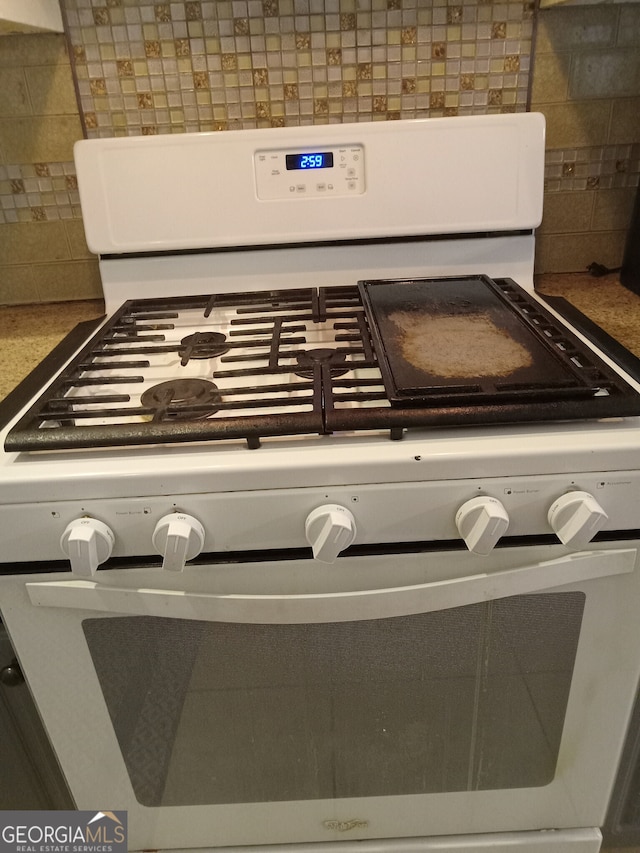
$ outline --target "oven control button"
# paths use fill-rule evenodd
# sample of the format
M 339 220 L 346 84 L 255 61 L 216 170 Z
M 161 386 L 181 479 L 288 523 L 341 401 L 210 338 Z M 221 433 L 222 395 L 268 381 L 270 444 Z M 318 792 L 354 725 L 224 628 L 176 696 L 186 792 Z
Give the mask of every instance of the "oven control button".
M 183 513 L 175 512 L 167 515 L 160 519 L 155 528 L 152 538 L 153 546 L 163 557 L 163 569 L 180 572 L 184 569 L 186 561 L 194 558 L 202 551 L 205 539 L 205 531 L 203 525 L 194 517 Z
M 464 503 L 457 511 L 455 521 L 459 533 L 471 552 L 481 555 L 488 555 L 509 526 L 509 517 L 504 507 L 500 501 L 492 497 L 486 496 L 479 496 Z
M 565 494 L 553 502 L 548 512 L 548 522 L 562 543 L 573 548 L 581 548 L 587 545 L 608 519 L 608 515 L 591 494 L 583 491 L 573 491 Z
M 70 559 L 72 571 L 75 575 L 83 577 L 92 577 L 100 564 L 104 563 L 111 555 L 115 539 L 113 531 L 106 524 L 92 517 L 84 517 L 73 520 L 66 528 L 60 540 L 61 547 L 66 556 Z
M 356 523 L 353 514 L 345 507 L 335 504 L 327 504 L 314 509 L 307 517 L 305 525 L 305 532 L 307 540 L 312 548 L 314 558 L 325 563 L 333 563 L 341 552 L 352 544 L 356 536 Z

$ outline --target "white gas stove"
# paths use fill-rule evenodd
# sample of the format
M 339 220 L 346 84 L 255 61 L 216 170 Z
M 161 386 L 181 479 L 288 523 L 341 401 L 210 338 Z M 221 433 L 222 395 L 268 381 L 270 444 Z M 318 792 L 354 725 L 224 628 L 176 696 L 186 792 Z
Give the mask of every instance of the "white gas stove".
M 232 846 L 354 840 L 425 850 L 473 851 L 503 843 L 506 850 L 590 853 L 599 849 L 599 834 L 640 667 L 640 638 L 629 608 L 639 597 L 636 563 L 640 524 L 640 382 L 631 356 L 620 366 L 615 346 L 567 323 L 533 288 L 534 231 L 542 216 L 544 121 L 537 113 L 494 116 L 78 142 L 76 160 L 88 245 L 99 255 L 107 312 L 97 331 L 62 348 L 42 388 L 12 395 L 0 462 L 0 523 L 4 558 L 0 605 L 79 808 L 97 808 L 118 789 L 115 807 L 129 810 L 133 849 Z M 255 673 L 241 687 L 226 673 L 219 693 L 201 660 L 222 638 L 176 640 L 184 672 L 168 722 L 151 787 L 132 743 L 105 656 L 93 648 L 93 622 L 119 630 L 144 619 L 145 629 L 99 642 L 133 650 L 164 618 L 195 631 L 247 626 L 253 642 L 281 651 L 318 643 L 323 649 L 261 715 L 254 700 L 262 679 Z M 466 618 L 483 607 L 484 641 L 469 628 L 473 655 L 489 655 L 493 607 L 516 607 L 500 636 L 515 632 L 513 662 L 498 671 L 469 668 L 470 699 L 457 696 L 456 655 L 440 650 L 452 717 L 433 722 L 400 709 L 423 706 L 424 661 L 387 695 L 383 637 L 406 626 L 406 644 L 416 645 L 411 620 L 425 619 L 442 640 L 467 637 Z M 59 643 L 92 687 L 83 710 L 58 704 L 56 676 L 40 658 L 42 643 Z M 567 662 L 557 667 L 521 626 L 539 619 L 550 639 L 563 624 L 566 603 L 575 608 L 576 634 L 565 638 Z M 160 642 L 130 656 L 159 672 L 176 662 Z M 166 685 L 149 687 L 146 665 L 130 674 L 128 691 L 146 683 L 147 697 L 172 694 Z M 358 660 L 360 638 L 373 629 L 380 654 Z M 329 694 L 336 705 L 321 725 L 307 716 Z M 227 783 L 221 783 L 207 745 L 218 739 Z M 98 780 L 91 755 L 98 742 L 111 770 Z M 360 664 L 369 673 L 362 696 L 347 698 Z M 250 673 L 252 653 L 239 638 L 237 672 Z M 359 722 L 350 701 L 380 709 L 378 718 Z M 400 756 L 430 750 L 404 778 Z M 306 668 L 324 688 L 305 694 L 300 681 Z M 278 744 L 282 761 L 258 747 L 256 737 Z M 470 709 L 469 721 L 453 721 L 458 700 Z M 470 744 L 458 774 L 455 742 Z M 78 741 L 79 714 L 96 715 Z M 142 741 L 158 745 L 158 732 L 150 722 Z M 442 613 L 462 622 L 434 628 Z M 355 644 L 351 663 L 341 657 L 345 642 Z M 524 731 L 531 747 L 510 749 Z M 483 690 L 502 710 L 483 708 Z M 220 721 L 220 732 L 204 723 L 204 713 Z M 543 617 L 533 599 L 553 604 Z M 599 649 L 602 630 L 614 637 Z M 205 692 L 212 703 L 196 712 Z

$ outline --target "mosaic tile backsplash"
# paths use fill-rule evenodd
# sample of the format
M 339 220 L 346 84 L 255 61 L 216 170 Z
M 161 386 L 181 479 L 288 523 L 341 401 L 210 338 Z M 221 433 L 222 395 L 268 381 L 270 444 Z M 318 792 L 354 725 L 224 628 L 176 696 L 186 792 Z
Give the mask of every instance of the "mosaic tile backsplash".
M 176 3 L 147 0 L 62 0 L 67 36 L 15 36 L 0 38 L 0 204 L 0 303 L 99 296 L 97 269 L 82 239 L 81 217 L 72 154 L 73 141 L 83 136 L 98 137 L 376 120 L 390 120 L 540 109 L 548 118 L 546 205 L 550 212 L 541 230 L 540 269 L 584 268 L 582 255 L 561 245 L 567 235 L 584 237 L 584 251 L 592 251 L 594 230 L 608 253 L 605 264 L 621 253 L 625 212 L 629 208 L 640 171 L 640 3 L 538 10 L 533 0 L 253 0 L 182 0 Z M 61 280 L 64 265 L 73 273 L 69 287 Z M 579 223 L 568 224 L 570 211 L 580 210 Z
M 545 160 L 545 193 L 636 187 L 640 176 L 640 143 L 632 145 L 615 145 L 587 146 L 578 148 L 547 150 Z
M 0 216 L 4 217 L 1 221 L 11 222 L 30 221 L 45 221 L 81 217 L 77 180 L 75 172 L 75 165 L 72 161 L 63 163 L 58 162 L 29 164 L 0 165 Z
M 534 3 L 512 2 L 490 3 L 467 0 L 455 5 L 402 0 L 232 0 L 159 3 L 122 0 L 64 0 L 84 116 L 88 136 L 227 129 L 366 120 L 526 109 Z

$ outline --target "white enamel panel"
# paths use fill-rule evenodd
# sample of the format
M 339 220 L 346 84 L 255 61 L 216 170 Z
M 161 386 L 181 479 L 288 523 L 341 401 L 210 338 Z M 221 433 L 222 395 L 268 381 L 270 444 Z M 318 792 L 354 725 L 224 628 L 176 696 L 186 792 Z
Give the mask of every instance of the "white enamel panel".
M 490 574 L 484 572 L 448 581 L 438 581 L 401 587 L 342 592 L 270 595 L 185 593 L 181 590 L 106 587 L 98 580 L 44 581 L 26 584 L 30 601 L 34 606 L 96 611 L 102 613 L 162 616 L 203 621 L 254 624 L 293 624 L 349 622 L 392 618 L 472 605 L 490 600 L 554 589 L 570 583 L 632 572 L 636 561 L 636 551 L 632 549 L 607 552 L 606 559 L 597 551 L 581 553 Z
M 88 246 L 97 254 L 256 245 L 357 238 L 535 228 L 541 222 L 544 160 L 544 117 L 536 113 L 516 114 L 322 126 L 79 141 L 74 150 Z M 364 151 L 363 191 L 332 198 L 319 193 L 305 198 L 263 198 L 257 189 L 254 156 L 260 150 L 315 151 L 327 146 L 360 148 Z
M 454 520 L 460 507 L 479 494 L 501 500 L 510 520 L 510 536 L 554 535 L 548 520 L 548 510 L 557 499 L 578 487 L 592 491 L 609 516 L 605 530 L 633 529 L 637 524 L 637 507 L 640 503 L 640 477 L 637 473 L 617 475 L 608 472 L 577 476 L 555 475 L 544 477 L 482 478 L 396 484 L 358 484 L 292 489 L 278 488 L 242 491 L 222 491 L 223 472 L 210 468 L 201 471 L 201 493 L 185 493 L 167 497 L 155 495 L 106 499 L 103 495 L 86 495 L 83 500 L 45 501 L 3 507 L 3 560 L 13 561 L 66 559 L 59 542 L 68 524 L 88 516 L 108 525 L 114 533 L 113 557 L 154 556 L 157 552 L 153 544 L 155 526 L 168 514 L 177 510 L 191 515 L 204 526 L 204 553 L 308 547 L 304 529 L 308 514 L 329 501 L 350 509 L 356 522 L 356 546 L 420 541 L 431 542 L 461 539 Z M 183 486 L 194 488 L 195 472 L 185 467 Z M 250 460 L 260 457 L 264 451 L 239 451 Z M 219 492 L 208 495 L 206 483 L 219 482 Z M 413 461 L 417 473 L 429 464 L 429 459 Z M 28 551 L 25 550 L 25 523 L 29 525 Z M 279 474 L 271 471 L 270 477 L 276 484 Z M 578 549 L 562 547 L 563 555 Z M 488 565 L 492 556 L 480 558 Z
M 359 279 L 484 274 L 497 278 L 510 275 L 522 287 L 533 291 L 534 236 L 527 233 L 509 236 L 447 240 L 422 240 L 364 245 L 340 245 L 253 249 L 236 252 L 206 252 L 184 255 L 108 258 L 99 260 L 107 311 L 115 311 L 127 299 L 199 294 L 243 292 L 311 286 L 324 287 L 355 284 Z
M 511 277 L 526 289 L 533 291 L 534 237 L 530 233 L 482 238 L 435 239 L 357 244 L 308 245 L 298 247 L 251 249 L 233 252 L 100 259 L 100 268 L 107 311 L 115 311 L 125 300 L 130 299 L 309 287 L 355 285 L 358 280 L 391 277 L 426 277 L 485 274 L 494 277 Z
M 487 853 L 582 853 L 598 853 L 602 840 L 601 832 L 596 828 L 565 830 L 547 830 L 531 832 L 497 833 L 432 838 L 398 839 L 379 839 L 372 841 L 337 841 L 328 843 L 294 844 L 287 847 L 288 853 Z M 270 848 L 252 846 L 248 848 L 217 848 L 217 853 L 267 853 Z M 209 853 L 210 848 L 203 848 L 202 853 Z M 179 851 L 167 851 L 167 853 L 179 853 Z
M 202 445 L 141 447 L 133 455 L 128 448 L 27 454 L 3 453 L 1 462 L 0 497 L 7 530 L 14 532 L 5 513 L 12 505 L 22 524 L 19 559 L 28 559 L 23 550 L 26 542 L 32 547 L 35 537 L 25 538 L 26 513 L 21 505 L 74 500 L 127 499 L 153 495 L 171 510 L 172 498 L 197 492 L 224 499 L 224 493 L 315 486 L 338 501 L 346 484 L 429 483 L 441 478 L 453 483 L 473 476 L 477 488 L 484 488 L 497 477 L 513 478 L 507 485 L 518 490 L 525 487 L 528 476 L 557 474 L 564 487 L 593 488 L 590 471 L 617 494 L 615 512 L 606 506 L 614 529 L 623 529 L 625 519 L 633 518 L 632 527 L 637 527 L 636 504 L 623 497 L 626 490 L 636 488 L 639 418 L 594 422 L 501 427 L 418 430 L 401 441 L 393 443 L 386 432 L 358 435 L 277 438 L 266 440 L 258 451 L 249 451 L 241 440 L 213 442 Z

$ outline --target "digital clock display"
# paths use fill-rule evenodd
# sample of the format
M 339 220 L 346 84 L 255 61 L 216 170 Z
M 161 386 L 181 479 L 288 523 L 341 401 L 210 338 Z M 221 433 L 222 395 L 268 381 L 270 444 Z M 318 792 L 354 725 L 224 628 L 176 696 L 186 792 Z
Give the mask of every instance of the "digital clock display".
M 286 154 L 286 170 L 313 170 L 333 167 L 333 152 L 320 152 L 318 153 L 308 153 Z

